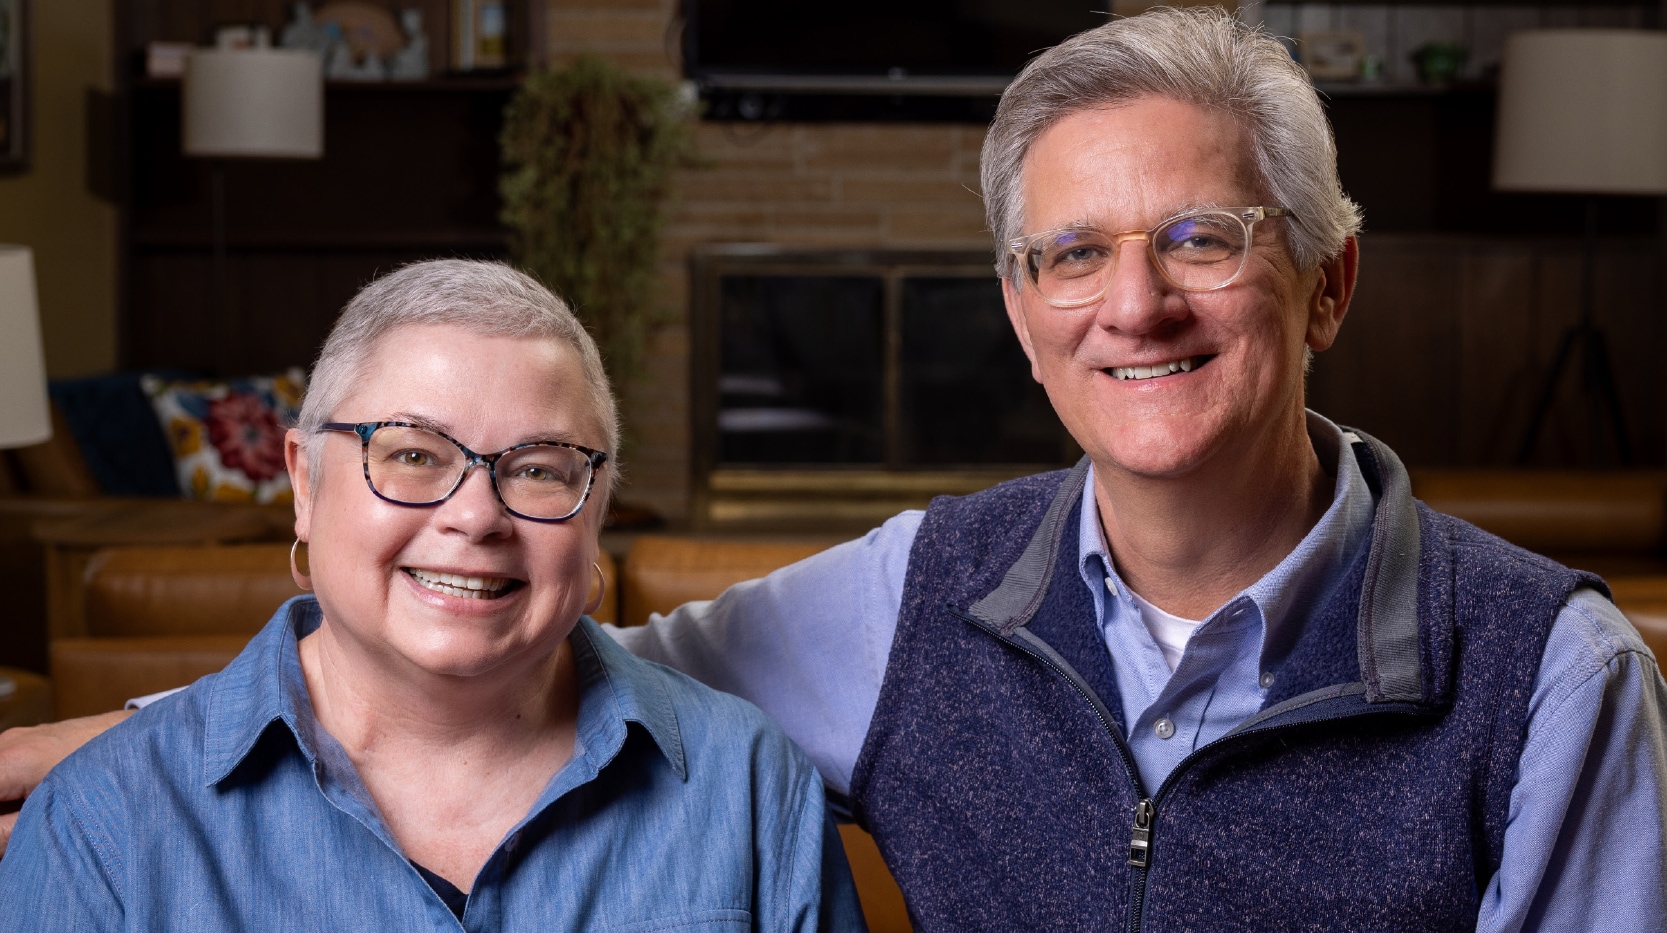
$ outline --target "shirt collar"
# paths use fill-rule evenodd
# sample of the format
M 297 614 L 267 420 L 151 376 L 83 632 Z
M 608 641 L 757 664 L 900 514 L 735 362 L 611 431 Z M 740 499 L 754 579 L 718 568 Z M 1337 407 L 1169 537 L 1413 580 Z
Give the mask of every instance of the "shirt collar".
M 317 722 L 299 663 L 298 641 L 318 628 L 323 614 L 315 597 L 299 595 L 283 604 L 249 646 L 209 683 L 205 727 L 204 783 L 214 784 L 226 779 L 248 755 L 269 726 L 281 720 L 293 733 L 300 751 L 316 768 L 320 745 Z M 682 779 L 688 779 L 685 756 L 672 699 L 654 668 L 627 653 L 589 619 L 583 617 L 570 638 L 580 685 L 577 758 L 582 753 L 594 756 L 597 770 L 613 759 L 623 745 L 629 722 L 640 724 Z
M 1374 506 L 1372 494 L 1340 427 L 1315 412 L 1307 411 L 1307 433 L 1323 466 L 1335 476 L 1332 502 L 1323 515 L 1292 551 L 1276 567 L 1226 603 L 1222 609 L 1248 599 L 1258 610 L 1265 627 L 1264 657 L 1271 661 L 1283 655 L 1296 636 L 1285 623 L 1299 607 L 1312 606 L 1325 597 L 1347 571 L 1350 558 L 1369 540 Z M 1093 587 L 1102 579 L 1110 579 L 1115 587 L 1115 597 L 1137 612 L 1108 553 L 1094 495 L 1094 472 L 1091 464 L 1083 498 L 1079 530 L 1079 552 L 1082 576 Z

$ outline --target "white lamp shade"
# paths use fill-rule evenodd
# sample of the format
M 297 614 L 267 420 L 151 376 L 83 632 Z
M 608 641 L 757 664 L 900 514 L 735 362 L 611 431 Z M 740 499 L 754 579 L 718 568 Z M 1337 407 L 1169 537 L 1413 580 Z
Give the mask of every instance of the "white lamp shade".
M 22 246 L 0 245 L 0 448 L 26 446 L 48 440 L 52 434 L 31 249 Z
M 183 152 L 192 156 L 317 159 L 323 156 L 323 73 L 321 57 L 312 52 L 289 49 L 197 49 L 187 57 L 183 83 Z
M 1667 193 L 1667 33 L 1636 30 L 1572 29 L 1522 31 L 1507 38 L 1503 57 L 1493 179 L 1495 187 L 1502 190 L 1647 195 Z

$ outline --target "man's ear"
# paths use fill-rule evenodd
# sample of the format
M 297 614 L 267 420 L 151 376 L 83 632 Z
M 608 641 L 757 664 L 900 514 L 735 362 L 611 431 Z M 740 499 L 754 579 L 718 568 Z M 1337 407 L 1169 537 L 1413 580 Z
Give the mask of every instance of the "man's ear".
M 1346 314 L 1355 289 L 1359 258 L 1357 238 L 1350 236 L 1337 255 L 1321 263 L 1318 276 L 1308 303 L 1309 312 L 1306 339 L 1307 346 L 1315 352 L 1325 351 L 1333 344 Z
M 284 443 L 285 462 L 291 482 L 295 516 L 295 535 L 299 540 L 308 541 L 310 534 L 311 503 L 310 468 L 304 442 L 305 436 L 299 429 L 291 429 L 286 432 Z
M 1033 381 L 1041 383 L 1042 379 L 1028 329 L 1028 324 L 1018 289 L 1014 285 L 1011 277 L 1003 275 L 1001 279 L 1004 303 L 1009 319 L 1024 352 L 1031 363 Z

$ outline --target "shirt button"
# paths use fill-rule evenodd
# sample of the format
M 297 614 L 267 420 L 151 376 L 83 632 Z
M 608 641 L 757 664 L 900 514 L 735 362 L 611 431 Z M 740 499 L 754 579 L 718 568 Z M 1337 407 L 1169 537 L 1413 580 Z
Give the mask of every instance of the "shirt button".
M 1118 589 L 1112 577 L 1108 576 L 1104 580 L 1106 588 L 1111 594 L 1115 596 L 1118 595 Z
M 1161 739 L 1167 740 L 1175 734 L 1175 727 L 1173 722 L 1167 718 L 1159 718 L 1154 724 L 1154 733 Z
M 1259 682 L 1262 689 L 1267 689 L 1271 688 L 1275 681 L 1275 677 L 1273 673 L 1265 671 L 1260 674 Z

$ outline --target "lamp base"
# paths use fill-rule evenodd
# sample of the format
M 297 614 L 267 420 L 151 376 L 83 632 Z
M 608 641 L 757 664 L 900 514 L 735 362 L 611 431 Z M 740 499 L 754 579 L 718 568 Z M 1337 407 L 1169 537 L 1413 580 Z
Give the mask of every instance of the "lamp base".
M 1570 365 L 1577 346 L 1581 357 L 1583 392 L 1590 407 L 1590 425 L 1592 448 L 1600 464 L 1606 459 L 1606 439 L 1611 436 L 1621 465 L 1632 466 L 1633 457 L 1604 335 L 1586 313 L 1580 322 L 1568 328 L 1561 337 L 1553 366 L 1542 388 L 1528 429 L 1516 458 L 1516 464 L 1523 465 L 1531 459 L 1553 403 L 1564 372 Z

